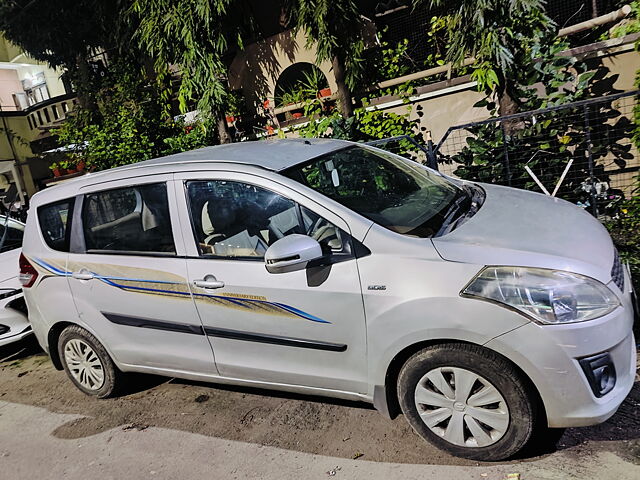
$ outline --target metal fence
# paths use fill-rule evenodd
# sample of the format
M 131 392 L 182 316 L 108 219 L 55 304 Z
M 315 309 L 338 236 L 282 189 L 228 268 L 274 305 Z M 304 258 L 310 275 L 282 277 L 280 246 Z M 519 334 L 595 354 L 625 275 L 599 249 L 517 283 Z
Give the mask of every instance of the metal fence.
M 634 194 L 640 169 L 640 158 L 638 150 L 633 141 L 633 112 L 640 90 L 576 102 L 571 104 L 450 127 L 433 151 L 440 171 L 458 177 L 537 191 L 560 197 L 587 208 L 597 217 L 611 215 L 622 200 Z

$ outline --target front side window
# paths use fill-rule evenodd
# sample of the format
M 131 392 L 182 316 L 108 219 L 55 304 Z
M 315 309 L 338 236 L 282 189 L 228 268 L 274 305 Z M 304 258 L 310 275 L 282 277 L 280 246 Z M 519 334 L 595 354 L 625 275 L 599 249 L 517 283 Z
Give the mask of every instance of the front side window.
M 233 181 L 212 180 L 208 181 L 187 181 L 187 189 L 195 238 L 201 255 L 206 256 L 257 259 L 263 258 L 267 248 L 279 239 L 294 233 L 308 235 L 316 239 L 327 253 L 343 251 L 345 233 L 320 216 L 293 201 L 274 192 L 257 186 Z
M 47 245 L 54 250 L 69 252 L 69 236 L 74 203 L 74 199 L 68 199 L 60 202 L 39 207 L 37 211 L 38 219 L 42 234 Z
M 11 219 L 3 219 L 0 228 L 0 237 L 2 244 L 0 252 L 6 252 L 21 247 L 24 234 L 24 225 Z
M 380 151 L 358 146 L 355 146 L 331 153 L 285 170 L 284 175 L 315 190 L 373 221 L 389 229 L 402 234 L 420 237 L 431 237 L 438 233 L 450 214 L 454 212 L 453 208 L 469 198 L 463 190 L 439 175 L 428 170 L 417 164 Z
M 172 232 L 166 186 L 164 183 L 140 185 L 87 194 L 84 199 L 82 215 L 83 228 L 87 252 L 93 253 L 100 252 L 160 253 L 171 254 L 176 253 Z

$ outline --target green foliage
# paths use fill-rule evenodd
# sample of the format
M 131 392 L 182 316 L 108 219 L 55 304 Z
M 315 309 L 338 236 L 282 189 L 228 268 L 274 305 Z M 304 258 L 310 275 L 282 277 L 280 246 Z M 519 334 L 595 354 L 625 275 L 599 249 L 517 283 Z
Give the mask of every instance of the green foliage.
M 25 51 L 33 58 L 47 63 L 53 67 L 61 67 L 72 71 L 76 70 L 78 58 L 85 59 L 93 50 L 104 49 L 123 51 L 132 48 L 128 41 L 131 24 L 123 17 L 123 5 L 127 3 L 119 0 L 51 0 L 43 1 L 21 0 L 0 0 L 0 31 L 5 37 Z
M 175 135 L 162 139 L 166 146 L 160 155 L 166 155 L 188 151 L 204 147 L 210 145 L 215 138 L 212 134 L 214 127 L 210 122 L 199 121 L 192 124 L 186 125 L 180 122 L 175 125 L 177 131 Z
M 288 0 L 287 7 L 293 27 L 305 33 L 307 40 L 307 46 L 315 46 L 317 62 L 333 61 L 336 56 L 344 66 L 346 86 L 350 89 L 354 89 L 362 73 L 365 44 L 363 34 L 365 26 L 364 21 L 357 3 L 353 0 Z
M 550 29 L 552 22 L 544 13 L 545 0 L 461 0 L 450 8 L 447 24 L 448 38 L 448 45 L 447 59 L 460 66 L 466 55 L 471 55 L 481 64 L 487 64 L 497 71 L 507 72 L 513 65 L 517 65 L 517 60 L 528 47 L 527 41 L 531 36 Z M 433 7 L 439 7 L 445 4 L 445 0 L 414 0 L 415 5 L 428 1 Z
M 446 59 L 455 66 L 461 66 L 465 57 L 474 57 L 472 78 L 478 82 L 478 89 L 490 95 L 495 91 L 497 93 L 499 110 L 501 115 L 512 114 L 519 110 L 519 97 L 516 85 L 526 84 L 527 68 L 531 61 L 533 48 L 537 45 L 552 43 L 555 35 L 553 22 L 545 15 L 545 0 L 462 0 L 452 5 L 444 0 L 414 0 L 414 5 L 420 5 L 426 2 L 434 8 L 443 7 L 447 8 L 447 39 L 448 47 Z
M 407 111 L 404 115 L 375 109 L 368 109 L 366 102 L 362 107 L 355 109 L 351 117 L 345 118 L 337 111 L 323 111 L 317 102 L 308 102 L 305 108 L 305 113 L 311 120 L 305 125 L 295 129 L 296 133 L 305 138 L 333 138 L 354 141 L 366 141 L 397 136 L 410 136 L 419 143 L 423 142 L 419 133 L 419 121 L 410 119 L 411 107 L 407 107 Z M 400 142 L 398 153 L 411 156 L 416 149 L 415 145 L 405 139 Z
M 622 260 L 628 262 L 630 267 L 636 291 L 640 288 L 640 236 L 637 234 L 640 229 L 640 197 L 636 191 L 634 196 L 623 204 L 617 218 L 605 224 L 611 235 L 618 249 Z
M 637 101 L 634 110 L 634 130 L 633 139 L 639 151 L 640 149 L 640 102 Z M 640 89 L 640 69 L 636 73 L 635 86 Z M 638 40 L 635 45 L 635 50 L 640 52 L 640 40 Z
M 223 57 L 232 46 L 242 47 L 242 41 L 245 30 L 250 28 L 251 18 L 244 16 L 244 12 L 251 11 L 245 3 L 232 0 L 186 0 L 178 2 L 167 0 L 134 0 L 128 14 L 140 25 L 135 35 L 141 48 L 152 57 L 160 86 L 166 85 L 171 74 L 169 65 L 177 65 L 181 71 L 178 97 L 181 111 L 186 112 L 192 103 L 197 102 L 198 109 L 204 114 L 224 114 L 228 103 L 227 66 Z M 169 100 L 165 88 L 164 100 Z
M 465 147 L 456 154 L 443 159 L 459 165 L 454 174 L 463 178 L 492 183 L 509 184 L 515 187 L 541 191 L 524 167 L 528 166 L 538 178 L 544 179 L 545 183 L 553 186 L 559 180 L 567 163 L 572 159 L 571 174 L 563 182 L 557 196 L 574 202 L 590 200 L 582 185 L 590 176 L 587 159 L 586 129 L 583 109 L 570 108 L 499 122 L 492 122 L 470 128 Z M 611 85 L 605 68 L 589 71 L 586 64 L 573 58 L 559 55 L 567 46 L 561 40 L 550 44 L 540 44 L 531 49 L 532 56 L 522 84 L 515 85 L 521 99 L 523 109 L 530 111 L 553 106 L 558 106 L 606 94 Z M 610 103 L 602 103 L 590 110 L 591 151 L 594 163 L 594 176 L 601 182 L 609 180 L 600 159 L 610 158 L 622 169 L 633 156 L 627 140 L 631 132 L 631 123 Z M 496 103 L 487 99 L 477 103 L 476 107 L 486 107 L 493 116 L 498 110 Z M 543 84 L 547 90 L 546 95 L 530 88 L 533 83 Z M 505 161 L 509 153 L 508 167 Z
M 635 33 L 640 32 L 640 0 L 634 0 L 628 3 L 631 7 L 631 12 L 626 18 L 621 21 L 608 32 L 601 35 L 601 40 L 607 40 L 611 38 L 618 38 Z
M 198 131 L 192 136 L 185 129 L 184 125 L 163 119 L 162 112 L 163 106 L 156 90 L 148 86 L 136 67 L 124 62 L 116 62 L 110 65 L 109 72 L 95 93 L 97 110 L 90 110 L 79 107 L 68 116 L 63 126 L 54 132 L 60 144 L 67 147 L 67 160 L 71 165 L 83 160 L 88 168 L 100 170 L 137 162 L 165 154 L 198 147 L 213 141 L 208 128 L 203 135 Z
M 318 67 L 314 66 L 308 71 L 304 71 L 302 79 L 297 82 L 285 91 L 276 91 L 275 102 L 277 106 L 281 106 L 300 103 L 317 99 L 319 95 L 319 91 L 329 86 L 326 78 L 322 72 Z

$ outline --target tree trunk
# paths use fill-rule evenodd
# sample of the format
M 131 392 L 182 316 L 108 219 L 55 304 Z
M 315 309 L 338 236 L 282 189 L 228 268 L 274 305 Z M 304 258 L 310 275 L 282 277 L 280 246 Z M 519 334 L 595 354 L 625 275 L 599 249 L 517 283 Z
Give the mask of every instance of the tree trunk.
M 76 65 L 75 84 L 74 86 L 80 107 L 91 112 L 96 112 L 98 108 L 92 93 L 92 73 L 88 62 L 86 58 L 80 54 L 76 56 Z
M 508 81 L 505 78 L 500 84 L 497 90 L 498 104 L 498 113 L 500 117 L 511 115 L 518 113 L 519 105 L 515 98 L 511 94 Z M 503 122 L 505 128 L 505 132 L 509 135 L 513 134 L 516 131 L 521 129 L 524 125 L 520 119 L 516 118 L 516 119 L 507 120 Z
M 510 94 L 506 86 L 503 88 L 498 88 L 497 92 L 498 100 L 498 110 L 499 116 L 504 116 L 513 114 L 518 113 L 518 105 L 514 98 Z
M 217 113 L 217 124 L 219 139 L 220 144 L 232 143 L 232 140 L 226 119 L 226 115 L 223 113 Z
M 338 91 L 338 99 L 339 109 L 345 119 L 353 116 L 353 106 L 352 95 L 345 82 L 345 70 L 344 61 L 337 55 L 333 57 L 332 65 L 335 79 Z

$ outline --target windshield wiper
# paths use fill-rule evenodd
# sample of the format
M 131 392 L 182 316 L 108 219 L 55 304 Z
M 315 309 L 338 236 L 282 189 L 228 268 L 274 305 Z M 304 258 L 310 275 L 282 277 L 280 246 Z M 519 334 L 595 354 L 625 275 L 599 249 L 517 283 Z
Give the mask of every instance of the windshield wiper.
M 463 193 L 455 200 L 454 200 L 445 214 L 442 225 L 436 234 L 436 237 L 444 235 L 454 229 L 458 220 L 465 217 L 465 215 L 469 210 L 473 203 L 472 200 L 475 193 L 472 188 L 463 184 L 462 189 Z M 463 209 L 463 204 L 469 203 L 469 207 Z

